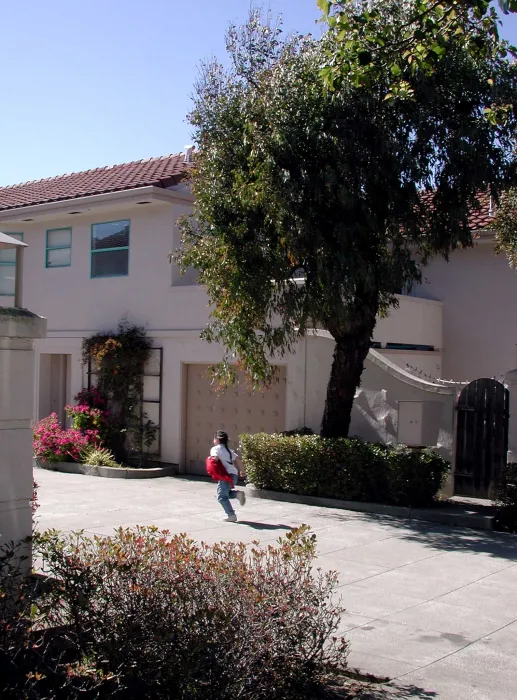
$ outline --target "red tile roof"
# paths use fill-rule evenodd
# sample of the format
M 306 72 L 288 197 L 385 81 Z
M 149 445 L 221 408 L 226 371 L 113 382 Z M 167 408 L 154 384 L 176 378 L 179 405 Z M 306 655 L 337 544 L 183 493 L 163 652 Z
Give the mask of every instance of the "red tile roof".
M 495 205 L 492 199 L 488 193 L 478 196 L 478 200 L 481 208 L 475 211 L 471 211 L 469 218 L 470 227 L 472 231 L 485 231 L 490 230 L 495 212 Z
M 39 204 L 79 198 L 87 196 L 132 189 L 147 186 L 166 188 L 176 184 L 184 178 L 192 164 L 184 162 L 184 153 L 172 155 L 93 169 L 86 171 L 18 184 L 0 188 L 0 211 L 26 207 Z

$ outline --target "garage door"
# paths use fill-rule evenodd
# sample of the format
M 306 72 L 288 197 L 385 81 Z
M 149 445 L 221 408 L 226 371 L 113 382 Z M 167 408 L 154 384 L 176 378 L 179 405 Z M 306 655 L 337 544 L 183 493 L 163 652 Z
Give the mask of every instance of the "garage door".
M 247 387 L 243 380 L 223 393 L 217 391 L 211 384 L 209 376 L 209 365 L 188 365 L 187 376 L 186 464 L 186 472 L 194 474 L 205 474 L 205 460 L 213 443 L 214 433 L 219 429 L 225 430 L 230 437 L 231 445 L 235 450 L 239 434 L 260 432 L 275 433 L 285 430 L 286 374 L 285 367 L 279 368 L 280 381 L 267 390 L 253 393 Z

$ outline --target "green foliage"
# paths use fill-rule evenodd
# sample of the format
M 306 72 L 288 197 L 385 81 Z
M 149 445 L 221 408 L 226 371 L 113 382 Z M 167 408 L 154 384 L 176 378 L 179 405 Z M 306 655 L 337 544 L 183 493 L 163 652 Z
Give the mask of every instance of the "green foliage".
M 498 487 L 495 502 L 498 508 L 495 525 L 497 530 L 514 533 L 517 533 L 517 463 L 509 463 L 505 469 Z
M 502 199 L 495 216 L 492 226 L 495 233 L 497 254 L 503 253 L 507 256 L 510 266 L 517 271 L 517 189 L 510 189 Z
M 126 320 L 122 320 L 115 332 L 99 333 L 83 340 L 82 357 L 84 364 L 90 363 L 96 375 L 97 387 L 101 394 L 108 397 L 110 413 L 110 429 L 104 437 L 106 444 L 114 453 L 117 460 L 121 462 L 128 459 L 132 451 L 142 456 L 146 417 L 142 410 L 143 378 L 145 366 L 151 354 L 152 342 L 147 336 L 144 328 L 130 325 Z
M 117 463 L 113 454 L 108 448 L 92 446 L 87 446 L 81 453 L 80 459 L 83 464 L 94 466 L 117 467 L 121 467 L 120 463 Z
M 446 53 L 438 56 L 431 72 L 418 68 L 404 71 L 397 87 L 412 99 L 393 99 L 393 71 L 382 63 L 372 81 L 344 80 L 331 92 L 320 72 L 330 53 L 343 50 L 353 61 L 352 50 L 332 29 L 321 41 L 298 37 L 283 40 L 280 28 L 262 23 L 256 12 L 245 27 L 228 32 L 229 68 L 214 60 L 203 67 L 190 117 L 198 149 L 192 182 L 196 202 L 193 216 L 182 221 L 183 247 L 173 256 L 183 271 L 194 266 L 211 302 L 211 320 L 202 337 L 222 344 L 228 352 L 217 374 L 222 383 L 233 380 L 232 363 L 235 358 L 253 385 L 274 381 L 271 360 L 292 351 L 311 327 L 326 329 L 337 342 L 322 429 L 327 438 L 347 435 L 354 392 L 358 386 L 378 313 L 386 313 L 396 302 L 396 296 L 419 282 L 430 258 L 473 243 L 468 214 L 479 206 L 477 194 L 488 189 L 496 197 L 515 177 L 514 132 L 517 122 L 513 108 L 517 94 L 517 67 L 506 60 L 506 46 L 491 35 L 491 49 L 474 56 L 460 35 L 451 35 Z M 383 3 L 379 25 L 397 35 L 403 20 L 400 8 L 416 7 L 416 0 L 405 3 Z M 365 42 L 360 38 L 361 60 L 368 67 Z M 485 118 L 488 109 L 499 116 L 494 120 Z
M 346 81 L 352 81 L 354 85 L 368 87 L 387 72 L 391 74 L 391 89 L 386 99 L 412 99 L 415 94 L 411 84 L 411 77 L 423 73 L 428 77 L 439 70 L 440 63 L 447 59 L 449 54 L 454 53 L 458 45 L 475 60 L 491 59 L 499 52 L 498 17 L 495 7 L 487 0 L 443 0 L 410 0 L 406 2 L 359 0 L 318 0 L 318 6 L 327 25 L 335 40 L 329 47 L 326 64 L 322 69 L 322 75 L 330 89 L 337 89 Z M 517 12 L 516 0 L 498 0 L 503 13 Z M 491 119 L 497 119 L 497 112 L 488 107 L 487 116 Z M 393 20 L 386 22 L 386 14 Z
M 0 619 L 8 622 L 0 627 L 0 695 L 43 700 L 54 698 L 107 698 L 163 700 L 307 700 L 317 697 L 327 673 L 346 668 L 347 642 L 334 636 L 342 611 L 335 599 L 337 576 L 314 571 L 315 537 L 304 527 L 291 531 L 275 545 L 265 548 L 235 543 L 199 545 L 185 535 L 175 535 L 152 528 L 120 529 L 110 537 L 88 537 L 80 533 L 64 536 L 52 530 L 36 538 L 35 550 L 50 578 L 40 590 L 14 587 L 13 582 L 23 580 L 12 575 L 0 581 L 0 585 L 9 585 L 16 603 L 2 610 L 4 600 L 0 595 Z M 47 633 L 52 633 L 52 645 L 45 641 Z
M 356 438 L 325 439 L 318 436 L 287 437 L 278 435 L 257 434 L 241 436 L 242 455 L 248 477 L 255 486 L 262 489 L 345 500 L 420 507 L 432 504 L 449 470 L 447 461 L 430 450 L 413 451 L 406 448 L 394 448 L 365 442 Z

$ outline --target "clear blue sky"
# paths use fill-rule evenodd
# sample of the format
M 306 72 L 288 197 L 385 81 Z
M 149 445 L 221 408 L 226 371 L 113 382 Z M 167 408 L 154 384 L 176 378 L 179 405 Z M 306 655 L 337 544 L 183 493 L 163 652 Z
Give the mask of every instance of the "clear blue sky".
M 49 0 L 44 3 L 34 0 L 17 3 L 5 2 L 2 8 L 2 38 L 0 42 L 1 92 L 3 107 L 0 119 L 0 186 L 106 165 L 178 152 L 190 141 L 190 129 L 184 118 L 189 110 L 192 87 L 200 60 L 213 54 L 224 55 L 224 34 L 229 22 L 243 22 L 248 14 L 248 0 L 105 0 Z M 315 0 L 268 0 L 274 14 L 283 14 L 285 31 L 321 32 L 315 21 L 319 15 Z M 504 19 L 502 35 L 517 44 L 517 16 Z

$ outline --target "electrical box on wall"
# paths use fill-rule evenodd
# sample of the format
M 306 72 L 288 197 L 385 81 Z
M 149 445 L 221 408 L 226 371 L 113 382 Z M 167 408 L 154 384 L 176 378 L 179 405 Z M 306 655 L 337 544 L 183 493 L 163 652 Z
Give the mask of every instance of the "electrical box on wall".
M 443 405 L 441 402 L 426 401 L 398 401 L 398 427 L 397 442 L 400 444 L 415 447 L 422 447 L 426 446 L 431 447 L 437 445 L 440 426 L 442 417 Z

